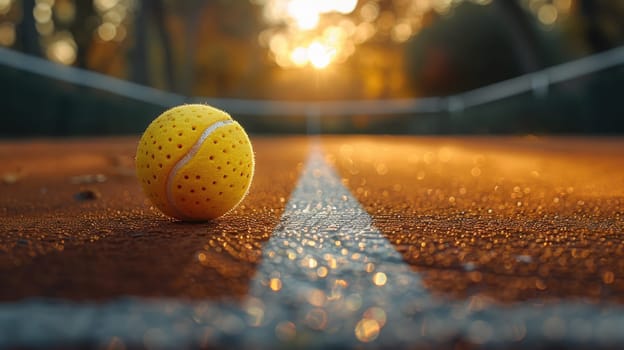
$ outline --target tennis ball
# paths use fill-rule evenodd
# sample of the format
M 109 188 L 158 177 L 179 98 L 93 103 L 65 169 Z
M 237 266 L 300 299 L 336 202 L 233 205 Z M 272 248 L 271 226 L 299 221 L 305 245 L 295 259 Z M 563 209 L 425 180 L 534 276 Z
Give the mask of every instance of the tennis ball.
M 202 221 L 220 217 L 238 205 L 248 192 L 254 173 L 254 156 L 251 143 L 243 128 L 225 112 L 207 105 L 192 104 L 175 107 L 164 112 L 149 125 L 139 141 L 136 157 L 136 171 L 144 192 L 154 205 L 167 215 L 184 221 Z

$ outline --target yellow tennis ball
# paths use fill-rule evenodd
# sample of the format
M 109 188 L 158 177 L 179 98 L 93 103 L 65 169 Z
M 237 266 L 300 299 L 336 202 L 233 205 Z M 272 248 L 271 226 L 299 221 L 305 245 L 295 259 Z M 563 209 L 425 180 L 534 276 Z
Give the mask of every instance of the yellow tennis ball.
M 137 151 L 136 160 L 137 175 L 144 192 L 154 205 L 167 215 L 178 219 L 190 221 L 202 221 L 220 217 L 238 205 L 248 192 L 254 173 L 254 156 L 251 143 L 243 128 L 225 112 L 207 105 L 193 104 L 175 107 L 164 112 L 149 125 L 140 140 Z

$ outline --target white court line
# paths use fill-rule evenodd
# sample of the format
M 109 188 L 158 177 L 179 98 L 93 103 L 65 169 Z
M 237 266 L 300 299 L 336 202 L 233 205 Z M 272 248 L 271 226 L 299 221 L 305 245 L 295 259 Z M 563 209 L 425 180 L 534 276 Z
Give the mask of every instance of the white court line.
M 396 310 L 395 300 L 409 291 L 410 296 L 418 297 L 418 302 L 428 304 L 432 302 L 418 275 L 414 273 L 387 239 L 373 226 L 371 218 L 341 182 L 340 178 L 324 160 L 320 150 L 314 147 L 302 176 L 287 205 L 282 220 L 263 249 L 263 258 L 252 284 L 250 295 L 263 302 L 265 311 L 275 328 L 284 327 L 284 322 L 290 322 L 305 333 L 307 327 L 314 333 L 319 330 L 327 331 L 328 336 L 309 335 L 307 344 L 315 347 L 336 346 L 359 343 L 355 329 L 363 331 L 365 326 L 369 326 L 371 334 L 358 334 L 362 340 L 370 341 L 378 337 L 376 327 L 392 329 L 412 332 L 400 326 L 407 321 L 400 313 L 391 313 Z M 373 318 L 361 323 L 365 314 Z M 294 310 L 283 307 L 288 305 L 296 306 Z M 402 338 L 408 338 L 410 334 L 402 334 Z
M 488 305 L 471 300 L 453 301 L 431 297 L 422 285 L 420 276 L 405 264 L 389 242 L 372 224 L 371 218 L 343 185 L 339 178 L 315 148 L 287 205 L 280 223 L 263 249 L 263 259 L 251 283 L 250 296 L 242 303 L 201 301 L 189 302 L 172 299 L 140 299 L 122 298 L 103 303 L 77 303 L 58 300 L 36 299 L 0 304 L 0 348 L 21 347 L 102 347 L 115 342 L 152 349 L 206 346 L 256 349 L 281 347 L 336 348 L 360 346 L 376 348 L 415 347 L 422 345 L 435 348 L 450 347 L 459 339 L 493 348 L 523 347 L 527 348 L 544 347 L 621 348 L 624 342 L 624 308 L 613 304 L 593 304 L 582 301 L 569 301 L 553 304 L 538 302 L 507 305 Z

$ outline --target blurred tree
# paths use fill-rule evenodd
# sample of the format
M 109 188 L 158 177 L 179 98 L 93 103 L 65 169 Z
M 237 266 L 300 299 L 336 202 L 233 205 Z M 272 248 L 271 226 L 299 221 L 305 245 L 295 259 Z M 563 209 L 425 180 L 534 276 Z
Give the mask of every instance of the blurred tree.
M 155 39 L 160 45 L 163 57 L 163 71 L 164 75 L 165 89 L 176 91 L 176 84 L 175 86 L 173 56 L 171 44 L 171 38 L 167 28 L 165 7 L 162 0 L 139 0 L 137 3 L 135 23 L 135 43 L 131 58 L 132 76 L 132 80 L 140 84 L 149 85 L 154 83 L 149 77 L 151 63 L 150 46 L 152 39 Z M 153 29 L 156 34 L 156 38 L 151 38 L 150 35 Z
M 409 41 L 406 47 L 406 66 L 418 95 L 446 95 L 461 92 L 513 77 L 537 68 L 540 64 L 534 52 L 518 58 L 513 35 L 509 30 L 508 25 L 499 14 L 502 9 L 468 3 L 464 3 L 456 7 L 450 16 L 438 18 Z M 528 41 L 524 44 L 530 46 L 532 51 L 534 45 Z
M 185 1 L 171 1 L 168 6 L 183 18 L 184 26 L 184 33 L 183 38 L 179 38 L 183 41 L 182 63 L 181 65 L 182 69 L 178 83 L 180 92 L 186 95 L 191 95 L 193 92 L 193 87 L 195 83 L 196 61 L 197 48 L 199 44 L 198 40 L 200 28 L 199 27 L 201 17 L 205 14 L 206 10 L 214 1 L 196 0 L 187 0 Z
M 41 56 L 42 53 L 39 34 L 35 25 L 35 19 L 33 14 L 33 10 L 35 5 L 35 0 L 22 0 L 22 19 L 17 28 L 17 43 L 19 48 L 26 53 L 37 56 Z
M 209 96 L 233 96 L 248 97 L 265 91 L 267 86 L 265 72 L 270 68 L 264 60 L 265 52 L 259 46 L 257 42 L 259 12 L 258 8 L 248 1 L 233 1 L 223 0 L 201 1 L 189 1 L 191 6 L 183 8 L 181 4 L 177 5 L 181 13 L 187 13 L 184 17 L 184 32 L 185 42 L 183 62 L 190 62 L 185 66 L 187 90 L 197 94 Z M 189 11 L 195 13 L 195 17 L 190 17 Z
M 135 10 L 136 14 L 134 22 L 134 45 L 130 55 L 131 65 L 131 78 L 134 82 L 145 85 L 148 85 L 148 74 L 149 68 L 147 62 L 148 30 L 147 21 L 148 23 L 147 15 L 143 7 L 144 1 L 139 1 Z
M 620 1 L 580 0 L 580 11 L 585 20 L 585 38 L 590 48 L 595 52 L 600 52 L 621 44 L 624 40 L 624 26 L 622 19 L 624 12 L 624 4 Z
M 534 20 L 521 6 L 519 2 L 515 0 L 501 0 L 493 2 L 491 6 L 501 15 L 514 45 L 512 45 L 515 55 L 526 73 L 535 71 L 544 67 L 544 61 L 541 53 L 542 51 Z
M 74 3 L 76 13 L 73 20 L 69 26 L 69 31 L 71 32 L 77 47 L 76 58 L 75 65 L 82 68 L 89 68 L 87 62 L 87 57 L 93 42 L 93 37 L 94 31 L 97 27 L 98 23 L 97 15 L 92 1 L 77 0 Z

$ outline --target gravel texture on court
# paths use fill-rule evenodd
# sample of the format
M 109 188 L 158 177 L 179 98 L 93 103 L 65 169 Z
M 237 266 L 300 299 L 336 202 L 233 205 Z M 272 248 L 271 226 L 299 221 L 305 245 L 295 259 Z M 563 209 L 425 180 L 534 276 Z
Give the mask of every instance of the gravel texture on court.
M 624 343 L 623 281 L 624 230 L 624 142 L 618 139 L 509 137 L 491 138 L 339 137 L 307 138 L 253 138 L 258 170 L 249 196 L 235 212 L 212 223 L 190 224 L 171 221 L 150 208 L 133 176 L 134 139 L 15 142 L 0 144 L 2 187 L 0 202 L 0 281 L 0 347 L 222 347 L 265 348 L 285 347 L 526 348 L 620 348 Z
M 596 301 L 624 302 L 624 141 L 620 139 L 582 138 L 493 137 L 487 138 L 362 138 L 327 139 L 324 144 L 330 160 L 338 169 L 348 187 L 407 262 L 422 274 L 426 285 L 432 292 L 463 298 L 475 296 L 490 302 L 510 302 L 537 299 L 581 298 Z
M 261 253 L 262 246 L 278 223 L 286 201 L 295 184 L 307 154 L 307 142 L 303 139 L 253 139 L 257 160 L 256 175 L 249 195 L 238 208 L 226 216 L 211 223 L 188 224 L 169 219 L 154 209 L 141 191 L 135 172 L 133 159 L 138 137 L 92 140 L 13 142 L 0 144 L 0 173 L 2 177 L 0 203 L 0 300 L 15 300 L 28 297 L 50 297 L 77 300 L 102 300 L 119 296 L 204 298 L 236 298 L 245 294 Z

